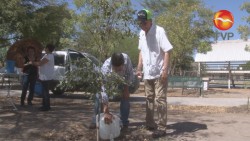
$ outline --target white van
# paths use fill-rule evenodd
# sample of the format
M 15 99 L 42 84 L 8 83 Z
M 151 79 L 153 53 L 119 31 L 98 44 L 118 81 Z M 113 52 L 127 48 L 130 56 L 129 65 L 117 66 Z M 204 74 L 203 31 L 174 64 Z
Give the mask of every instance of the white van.
M 60 89 L 61 88 L 56 87 L 60 82 L 61 81 L 65 78 L 65 74 L 68 70 L 69 71 L 70 68 L 65 67 L 67 66 L 65 65 L 71 61 L 74 61 L 80 58 L 86 58 L 88 59 L 97 67 L 101 66 L 101 63 L 97 58 L 90 54 L 77 51 L 70 49 L 63 51 L 55 51 L 53 52 L 55 64 L 54 71 L 54 75 L 53 79 L 52 84 L 51 84 L 49 89 L 54 93 L 52 94 L 60 95 L 64 93 L 64 90 Z
M 100 68 L 102 64 L 97 58 L 90 54 L 77 51 L 70 49 L 63 51 L 53 51 L 55 64 L 54 71 L 54 77 L 49 89 L 56 95 L 60 95 L 64 93 L 64 90 L 58 87 L 56 87 L 65 77 L 65 73 L 74 67 L 75 66 L 71 66 L 71 68 L 67 68 L 66 65 L 68 63 L 72 61 L 74 61 L 80 58 L 85 58 L 89 59 L 89 61 L 93 62 L 93 63 L 97 69 L 101 69 Z M 137 77 L 134 77 L 135 79 L 133 83 L 133 87 L 130 87 L 130 93 L 133 93 L 138 89 L 139 85 L 139 81 Z M 78 89 L 76 88 L 75 88 L 76 90 Z M 73 90 L 74 92 L 74 89 Z

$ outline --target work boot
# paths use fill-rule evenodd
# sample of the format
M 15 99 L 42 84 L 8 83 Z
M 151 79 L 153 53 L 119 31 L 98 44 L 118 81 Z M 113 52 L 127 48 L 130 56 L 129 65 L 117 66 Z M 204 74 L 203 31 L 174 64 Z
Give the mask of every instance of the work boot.
M 128 131 L 128 125 L 123 125 L 121 129 L 121 132 L 125 132 Z

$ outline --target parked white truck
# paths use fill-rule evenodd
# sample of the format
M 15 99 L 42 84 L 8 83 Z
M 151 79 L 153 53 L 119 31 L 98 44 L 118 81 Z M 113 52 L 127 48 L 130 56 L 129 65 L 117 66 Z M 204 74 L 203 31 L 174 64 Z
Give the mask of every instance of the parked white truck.
M 67 67 L 67 63 L 68 64 L 72 61 L 74 61 L 81 58 L 86 58 L 90 60 L 96 67 L 100 67 L 101 66 L 101 62 L 95 57 L 94 56 L 87 53 L 85 53 L 77 51 L 70 49 L 66 49 L 68 50 L 60 51 L 55 51 L 53 52 L 55 64 L 54 71 L 54 77 L 52 82 L 50 86 L 50 90 L 54 93 L 52 94 L 60 95 L 64 93 L 64 90 L 56 86 L 65 78 L 65 77 L 66 72 L 71 70 L 69 69 L 73 66 L 69 65 L 71 67 Z
M 50 86 L 50 90 L 56 95 L 60 95 L 64 93 L 64 89 L 62 89 L 59 87 L 56 86 L 65 78 L 65 76 L 66 72 L 71 70 L 71 69 L 76 66 L 68 65 L 71 67 L 65 67 L 72 61 L 74 61 L 78 59 L 85 58 L 89 59 L 89 61 L 93 62 L 94 66 L 100 69 L 100 68 L 102 64 L 97 58 L 90 54 L 77 51 L 70 49 L 63 51 L 53 51 L 55 63 L 54 72 L 54 77 L 51 85 Z M 139 81 L 135 75 L 134 85 L 130 91 L 130 93 L 133 93 L 138 89 L 139 85 Z M 77 90 L 77 88 L 76 87 L 73 91 Z

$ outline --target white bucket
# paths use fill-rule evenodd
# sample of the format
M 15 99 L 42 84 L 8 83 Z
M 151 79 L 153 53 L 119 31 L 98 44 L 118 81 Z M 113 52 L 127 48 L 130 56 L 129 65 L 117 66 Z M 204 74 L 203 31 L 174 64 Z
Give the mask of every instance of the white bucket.
M 102 112 L 100 115 L 100 126 L 99 131 L 101 140 L 102 139 L 113 139 L 119 136 L 120 135 L 120 131 L 121 129 L 119 120 L 120 120 L 118 116 L 114 115 L 113 114 L 113 119 L 111 124 L 105 124 L 104 119 L 104 115 Z M 96 117 L 96 120 L 98 120 L 98 114 Z

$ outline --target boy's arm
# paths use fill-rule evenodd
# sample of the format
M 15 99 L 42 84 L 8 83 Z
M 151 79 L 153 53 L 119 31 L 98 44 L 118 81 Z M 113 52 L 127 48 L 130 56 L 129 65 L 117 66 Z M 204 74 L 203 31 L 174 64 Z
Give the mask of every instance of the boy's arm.
M 142 68 L 143 66 L 142 61 L 142 57 L 141 52 L 140 50 L 139 56 L 137 70 L 137 74 L 138 78 L 141 78 L 142 76 Z
M 109 111 L 108 103 L 104 103 L 102 104 L 103 106 L 104 117 L 104 121 L 107 125 L 108 124 L 112 123 L 113 116 Z
M 49 61 L 45 56 L 41 61 L 35 62 L 30 61 L 29 63 L 37 66 L 41 66 L 49 62 Z

